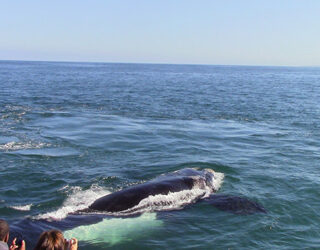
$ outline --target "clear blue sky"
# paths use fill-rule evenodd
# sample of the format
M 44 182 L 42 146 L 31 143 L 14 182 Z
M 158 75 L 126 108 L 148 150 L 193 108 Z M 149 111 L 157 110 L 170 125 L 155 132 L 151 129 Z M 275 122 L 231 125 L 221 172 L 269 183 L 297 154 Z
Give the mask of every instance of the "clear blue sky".
M 39 0 L 16 1 L 12 0 L 0 1 L 0 60 L 41 60 L 74 61 L 125 62 L 170 63 L 251 65 L 289 65 L 320 66 L 320 0 L 152 0 L 55 0 L 51 1 Z

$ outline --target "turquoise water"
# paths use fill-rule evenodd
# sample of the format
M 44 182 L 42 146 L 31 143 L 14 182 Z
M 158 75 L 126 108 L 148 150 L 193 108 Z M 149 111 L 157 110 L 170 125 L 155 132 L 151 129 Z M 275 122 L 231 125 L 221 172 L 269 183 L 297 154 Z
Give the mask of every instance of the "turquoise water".
M 80 242 L 80 249 L 196 249 L 301 249 L 320 248 L 319 184 L 320 136 L 320 68 L 169 65 L 34 62 L 0 61 L 0 217 L 8 220 L 14 233 L 23 235 L 31 249 L 40 233 L 51 228 L 57 228 L 64 231 L 66 236 L 76 235 Z M 77 210 L 87 207 L 96 199 L 113 191 L 149 180 L 161 174 L 177 170 L 186 167 L 210 168 L 225 174 L 225 179 L 218 193 L 244 196 L 263 205 L 269 213 L 242 216 L 224 212 L 204 203 L 194 204 L 181 210 L 154 213 L 128 218 L 114 218 L 101 215 L 67 215 Z

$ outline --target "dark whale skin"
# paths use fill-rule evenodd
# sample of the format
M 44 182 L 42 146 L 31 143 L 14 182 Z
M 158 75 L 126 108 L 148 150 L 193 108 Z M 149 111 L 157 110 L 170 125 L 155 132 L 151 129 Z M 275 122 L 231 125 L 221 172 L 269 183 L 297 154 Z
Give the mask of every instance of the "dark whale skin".
M 162 195 L 166 195 L 170 192 L 177 192 L 185 190 L 191 190 L 195 185 L 199 188 L 211 187 L 213 193 L 216 191 L 212 185 L 211 181 L 213 174 L 210 169 L 199 170 L 191 168 L 187 168 L 159 176 L 152 180 L 145 183 L 129 187 L 124 189 L 107 195 L 96 200 L 86 209 L 77 212 L 99 212 L 120 213 L 133 208 L 141 202 L 141 201 L 149 196 Z M 236 196 L 219 194 L 213 194 L 202 200 L 202 201 L 215 207 L 220 210 L 236 214 L 245 215 L 257 213 L 267 213 L 266 209 L 261 205 L 244 197 L 240 197 Z
M 267 210 L 260 204 L 254 201 L 252 201 L 244 197 L 241 197 L 229 195 L 225 195 L 221 194 L 217 195 L 216 194 L 211 196 L 203 201 L 215 207 L 220 210 L 231 213 L 241 215 L 248 215 L 258 213 L 267 213 Z
M 193 187 L 195 179 L 191 177 L 187 176 L 179 177 L 181 176 L 167 176 L 167 178 L 162 178 L 159 180 L 156 179 L 152 181 L 134 186 L 115 192 L 105 196 L 98 199 L 89 206 L 90 210 L 98 211 L 115 212 L 119 212 L 124 211 L 138 205 L 140 201 L 146 198 L 151 195 L 160 195 L 158 194 L 166 195 L 170 192 L 178 192 L 184 190 L 189 190 Z

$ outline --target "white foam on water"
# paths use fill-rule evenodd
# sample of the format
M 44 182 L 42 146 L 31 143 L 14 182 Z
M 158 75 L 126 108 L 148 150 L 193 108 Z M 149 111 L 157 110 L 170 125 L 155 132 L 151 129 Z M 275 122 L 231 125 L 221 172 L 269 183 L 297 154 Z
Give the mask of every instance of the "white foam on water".
M 162 220 L 157 220 L 155 213 L 145 213 L 140 216 L 132 218 L 119 218 L 105 219 L 101 222 L 95 224 L 89 225 L 80 226 L 73 229 L 65 231 L 64 234 L 65 238 L 70 238 L 74 237 L 81 241 L 93 243 L 103 243 L 109 245 L 114 245 L 121 242 L 126 241 L 131 241 L 135 239 L 143 236 L 145 237 L 147 233 L 154 231 L 155 228 L 160 228 L 163 224 Z
M 10 208 L 21 211 L 30 211 L 31 209 L 32 204 L 28 204 L 26 205 L 14 206 L 10 206 Z
M 39 143 L 33 142 L 19 142 L 14 141 L 4 144 L 0 144 L 0 150 L 11 151 L 27 149 L 41 149 L 41 148 L 49 146 L 49 144 L 45 143 L 37 142 Z
M 56 220 L 60 220 L 66 217 L 70 213 L 72 213 L 82 209 L 88 208 L 88 206 L 92 204 L 95 200 L 110 193 L 110 191 L 106 190 L 101 187 L 96 185 L 92 185 L 90 189 L 86 190 L 82 190 L 82 188 L 77 186 L 73 187 L 66 186 L 59 190 L 68 193 L 68 197 L 63 204 L 62 207 L 55 211 L 50 212 L 36 216 L 35 218 L 38 219 Z
M 137 213 L 141 213 L 159 211 L 164 211 L 177 210 L 181 209 L 187 205 L 191 204 L 200 198 L 206 196 L 206 190 L 201 189 L 197 189 L 178 191 L 180 192 L 170 192 L 166 195 L 158 194 L 160 195 L 149 196 L 145 199 L 141 200 L 139 204 L 127 210 L 116 213 L 118 215 L 128 215 Z
M 224 178 L 224 174 L 219 172 L 214 172 L 214 179 L 212 184 L 213 186 L 215 191 L 218 191 L 222 185 L 223 183 Z
M 22 117 L 28 112 L 32 110 L 29 107 L 25 106 L 11 105 L 7 104 L 4 108 L 4 110 L 5 114 L 0 117 L 0 120 L 3 120 L 11 118 L 18 122 L 21 121 Z

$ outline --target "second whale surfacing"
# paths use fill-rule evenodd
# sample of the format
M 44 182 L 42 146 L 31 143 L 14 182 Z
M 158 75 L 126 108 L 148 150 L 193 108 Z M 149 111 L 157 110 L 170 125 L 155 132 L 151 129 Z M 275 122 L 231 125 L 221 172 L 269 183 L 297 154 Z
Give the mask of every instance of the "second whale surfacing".
M 222 173 L 218 173 L 210 169 L 199 170 L 191 168 L 187 168 L 163 175 L 160 176 L 148 182 L 127 188 L 107 195 L 98 199 L 89 206 L 89 211 L 102 211 L 111 213 L 128 214 L 138 213 L 148 211 L 170 210 L 180 208 L 187 204 L 192 203 L 202 198 L 207 197 L 218 190 L 223 180 L 224 175 Z

